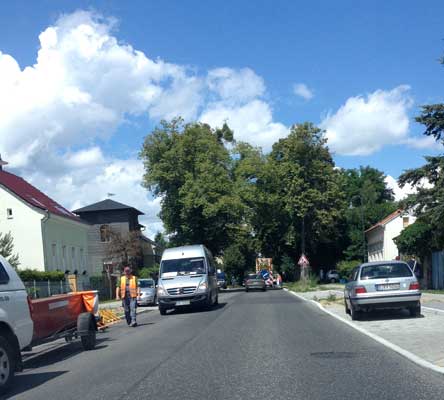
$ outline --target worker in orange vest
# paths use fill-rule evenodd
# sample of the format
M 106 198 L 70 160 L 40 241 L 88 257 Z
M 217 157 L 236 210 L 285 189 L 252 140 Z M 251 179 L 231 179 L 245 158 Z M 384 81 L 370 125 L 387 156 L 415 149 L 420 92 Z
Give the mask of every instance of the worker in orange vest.
M 135 327 L 137 326 L 136 315 L 137 299 L 140 295 L 140 290 L 137 283 L 137 278 L 133 275 L 130 267 L 126 266 L 124 269 L 124 275 L 122 275 L 120 279 L 120 284 L 116 288 L 116 300 L 122 300 L 122 305 L 124 309 L 126 321 L 129 326 Z

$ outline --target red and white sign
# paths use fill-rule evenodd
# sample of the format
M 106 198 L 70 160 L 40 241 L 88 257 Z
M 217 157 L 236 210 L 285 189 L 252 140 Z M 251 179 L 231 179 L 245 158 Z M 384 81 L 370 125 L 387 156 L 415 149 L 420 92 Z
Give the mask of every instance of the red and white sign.
M 298 265 L 302 266 L 306 266 L 310 264 L 309 263 L 308 258 L 304 255 L 306 254 L 302 254 L 298 262 Z

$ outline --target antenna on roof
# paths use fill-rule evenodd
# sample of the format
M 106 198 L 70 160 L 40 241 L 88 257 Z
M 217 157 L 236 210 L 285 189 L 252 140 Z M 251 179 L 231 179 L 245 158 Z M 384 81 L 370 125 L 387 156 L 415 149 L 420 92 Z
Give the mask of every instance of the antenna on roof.
M 107 193 L 107 197 L 111 197 L 116 195 L 113 193 Z
M 7 165 L 9 163 L 7 162 L 2 160 L 1 155 L 0 153 L 0 171 L 3 170 L 3 166 Z

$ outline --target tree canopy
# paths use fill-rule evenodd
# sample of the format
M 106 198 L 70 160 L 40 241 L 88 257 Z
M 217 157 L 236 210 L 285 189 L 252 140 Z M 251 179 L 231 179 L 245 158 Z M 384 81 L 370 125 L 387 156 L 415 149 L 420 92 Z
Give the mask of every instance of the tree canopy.
M 14 254 L 14 249 L 13 238 L 10 232 L 9 232 L 5 234 L 0 233 L 0 255 L 7 259 L 10 264 L 15 268 L 16 268 L 20 265 L 19 258 L 18 254 Z

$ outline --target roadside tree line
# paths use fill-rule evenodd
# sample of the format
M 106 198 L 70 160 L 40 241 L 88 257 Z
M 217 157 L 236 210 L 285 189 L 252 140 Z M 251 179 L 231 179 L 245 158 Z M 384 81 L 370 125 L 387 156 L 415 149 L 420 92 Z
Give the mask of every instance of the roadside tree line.
M 273 258 L 275 266 L 289 278 L 294 278 L 295 264 L 301 252 L 305 252 L 315 270 L 321 268 L 333 268 L 338 261 L 362 260 L 366 251 L 362 232 L 397 208 L 392 191 L 386 186 L 384 173 L 368 166 L 363 166 L 358 169 L 343 169 L 336 167 L 323 131 L 310 122 L 292 125 L 288 136 L 274 143 L 269 153 L 264 153 L 261 148 L 234 140 L 234 133 L 227 124 L 216 129 L 199 122 L 185 124 L 181 118 L 164 121 L 147 136 L 140 154 L 145 166 L 144 186 L 161 199 L 160 217 L 163 222 L 170 246 L 198 243 L 203 243 L 217 256 L 222 257 L 226 271 L 238 277 L 254 268 L 255 258 L 259 255 Z

